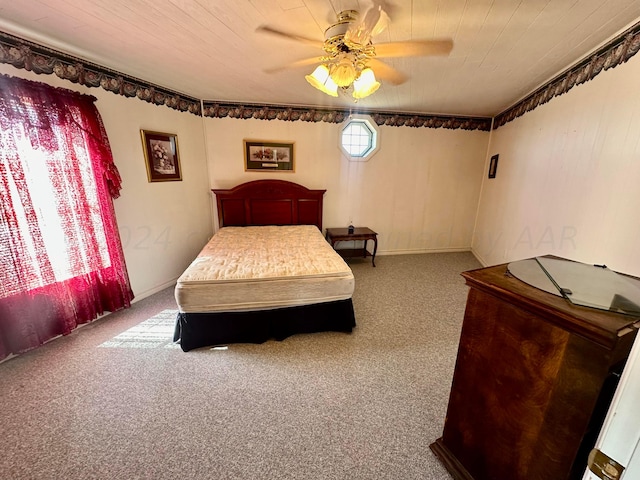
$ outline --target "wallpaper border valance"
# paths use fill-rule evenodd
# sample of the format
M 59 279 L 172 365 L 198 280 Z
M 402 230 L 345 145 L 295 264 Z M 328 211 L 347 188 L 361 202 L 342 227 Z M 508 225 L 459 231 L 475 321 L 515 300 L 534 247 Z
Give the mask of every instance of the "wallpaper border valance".
M 203 116 L 215 118 L 226 118 L 272 120 L 341 123 L 352 114 L 361 114 L 370 115 L 377 125 L 456 129 L 489 131 L 491 127 L 491 117 L 473 117 L 386 112 L 360 109 L 351 109 L 287 106 L 225 102 L 203 101 Z
M 615 38 L 597 51 L 557 76 L 523 99 L 496 116 L 494 120 L 494 130 L 519 117 L 556 97 L 565 93 L 575 86 L 591 80 L 604 70 L 616 67 L 627 61 L 640 50 L 640 22 Z
M 128 97 L 136 97 L 142 100 L 158 105 L 163 105 L 176 110 L 201 115 L 201 100 L 184 95 L 120 73 L 106 68 L 0 31 L 0 62 L 40 74 L 54 74 L 62 79 L 90 87 L 100 87 L 107 91 Z

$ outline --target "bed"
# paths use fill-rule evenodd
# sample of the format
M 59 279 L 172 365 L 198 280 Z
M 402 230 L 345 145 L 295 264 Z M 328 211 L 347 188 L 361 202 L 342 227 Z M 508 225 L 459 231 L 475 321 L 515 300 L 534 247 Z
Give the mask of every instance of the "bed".
M 220 228 L 180 277 L 174 290 L 178 308 L 174 338 L 185 352 L 197 348 L 235 343 L 262 343 L 270 339 L 281 340 L 295 334 L 327 331 L 350 332 L 356 326 L 352 298 L 355 283 L 352 272 L 341 256 L 336 253 L 322 235 L 322 211 L 324 190 L 312 190 L 296 183 L 280 180 L 259 180 L 242 184 L 230 189 L 214 189 Z

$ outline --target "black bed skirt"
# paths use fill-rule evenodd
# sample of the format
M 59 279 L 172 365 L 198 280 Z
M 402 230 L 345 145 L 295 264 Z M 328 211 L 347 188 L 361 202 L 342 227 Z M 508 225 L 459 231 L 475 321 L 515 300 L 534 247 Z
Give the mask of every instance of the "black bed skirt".
M 174 341 L 180 340 L 181 349 L 185 352 L 196 348 L 237 343 L 262 343 L 270 339 L 281 340 L 298 333 L 310 333 L 326 331 L 351 332 L 355 325 L 355 317 L 351 298 L 341 301 L 252 312 L 188 313 L 178 313 L 174 335 Z

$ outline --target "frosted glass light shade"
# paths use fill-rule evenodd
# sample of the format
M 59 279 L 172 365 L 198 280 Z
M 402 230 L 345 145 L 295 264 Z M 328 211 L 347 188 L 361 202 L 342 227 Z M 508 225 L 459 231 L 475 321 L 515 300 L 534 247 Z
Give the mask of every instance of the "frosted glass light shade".
M 341 87 L 347 87 L 353 83 L 357 75 L 356 68 L 352 60 L 348 58 L 342 58 L 339 62 L 332 67 L 331 72 L 331 77 L 334 82 Z
M 337 87 L 336 83 L 334 82 L 329 74 L 329 70 L 326 65 L 322 64 L 317 67 L 310 75 L 306 75 L 305 78 L 309 83 L 317 89 L 331 96 L 336 97 L 338 96 Z
M 380 87 L 380 83 L 376 79 L 373 70 L 370 68 L 365 68 L 361 73 L 358 79 L 353 82 L 354 89 L 353 93 L 353 97 L 357 99 L 365 98 L 373 93 Z

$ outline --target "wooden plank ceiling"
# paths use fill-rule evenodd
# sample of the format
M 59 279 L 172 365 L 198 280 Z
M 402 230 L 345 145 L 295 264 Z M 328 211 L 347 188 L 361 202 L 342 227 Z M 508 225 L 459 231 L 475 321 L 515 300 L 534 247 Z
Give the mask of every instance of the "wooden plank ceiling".
M 266 25 L 323 41 L 325 29 L 334 22 L 338 12 L 349 8 L 364 12 L 373 4 L 369 0 L 0 0 L 0 30 L 46 45 L 146 81 L 201 99 L 259 103 L 349 107 L 354 102 L 346 98 L 331 98 L 309 86 L 303 77 L 314 67 L 292 68 L 268 75 L 264 69 L 323 54 L 316 47 L 258 33 L 256 27 Z M 449 57 L 393 58 L 384 61 L 409 76 L 407 83 L 397 86 L 384 83 L 377 93 L 359 102 L 358 106 L 388 111 L 491 116 L 500 112 L 640 19 L 640 3 L 636 0 L 393 0 L 391 23 L 388 29 L 374 39 L 374 43 L 448 37 L 453 39 L 454 47 Z

